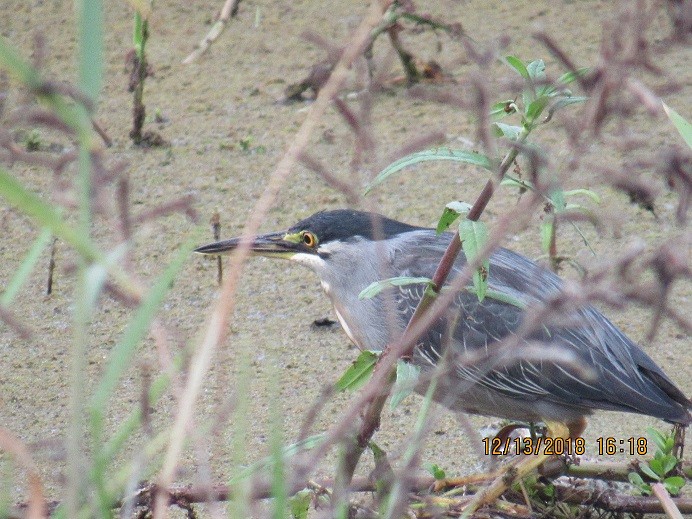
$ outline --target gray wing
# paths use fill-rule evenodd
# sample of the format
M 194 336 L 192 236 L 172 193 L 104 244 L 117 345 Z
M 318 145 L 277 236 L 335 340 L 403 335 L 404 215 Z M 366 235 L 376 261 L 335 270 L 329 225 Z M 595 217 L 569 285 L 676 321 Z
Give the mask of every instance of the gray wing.
M 450 345 L 456 358 L 460 359 L 455 368 L 458 377 L 510 398 L 518 398 L 525 402 L 539 400 L 572 408 L 621 410 L 646 414 L 670 421 L 686 423 L 690 421 L 690 402 L 647 355 L 592 306 L 568 312 L 562 325 L 543 326 L 519 341 L 518 347 L 509 353 L 509 359 L 498 358 L 497 342 L 517 332 L 522 322 L 524 309 L 487 296 L 481 303 L 473 292 L 461 292 L 455 297 L 454 307 L 448 315 L 440 319 L 421 339 L 417 355 L 431 366 L 437 365 L 445 354 L 445 344 Z M 543 302 L 560 291 L 562 283 L 557 276 L 524 257 L 505 249 L 500 249 L 491 257 L 489 283 L 490 289 L 509 295 L 527 305 Z M 400 255 L 396 269 L 401 275 L 431 277 L 446 244 L 438 239 L 427 247 L 420 247 L 414 264 L 406 255 Z M 408 323 L 423 293 L 424 285 L 409 285 L 400 288 L 394 296 L 401 321 Z M 466 262 L 461 253 L 450 276 L 457 274 Z

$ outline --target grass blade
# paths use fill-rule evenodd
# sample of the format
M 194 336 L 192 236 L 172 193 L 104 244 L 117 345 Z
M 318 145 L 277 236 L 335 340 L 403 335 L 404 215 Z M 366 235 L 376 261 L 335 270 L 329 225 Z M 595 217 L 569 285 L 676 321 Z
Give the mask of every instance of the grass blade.
M 89 238 L 77 232 L 74 228 L 67 224 L 55 208 L 33 193 L 29 191 L 8 172 L 0 167 L 0 194 L 13 206 L 23 213 L 32 218 L 40 225 L 49 229 L 56 236 L 73 246 L 86 261 L 100 261 L 102 257 L 93 246 Z
M 431 278 L 421 277 L 416 277 L 400 276 L 374 282 L 359 293 L 359 299 L 370 299 L 376 296 L 385 289 L 393 287 L 399 287 L 414 284 L 426 284 L 431 282 Z
M 164 272 L 159 277 L 148 293 L 146 298 L 138 308 L 120 340 L 113 349 L 103 377 L 93 396 L 91 404 L 92 412 L 101 412 L 105 406 L 119 379 L 129 365 L 136 348 L 148 331 L 151 323 L 177 275 L 183 267 L 197 240 L 196 234 L 182 246 Z
M 692 124 L 687 121 L 683 117 L 670 107 L 664 103 L 662 103 L 664 110 L 671 121 L 685 141 L 690 148 L 692 148 Z
M 485 155 L 479 153 L 461 150 L 453 150 L 449 148 L 436 148 L 408 155 L 394 162 L 381 171 L 377 176 L 366 188 L 365 193 L 366 195 L 375 187 L 380 184 L 392 175 L 409 166 L 419 163 L 429 161 L 449 161 L 469 164 L 478 166 L 490 171 L 494 170 L 492 161 Z
M 44 228 L 33 244 L 23 261 L 8 284 L 0 299 L 0 305 L 6 306 L 10 304 L 20 289 L 26 282 L 31 272 L 37 263 L 42 252 L 51 242 L 52 233 L 49 229 Z
M 488 239 L 488 233 L 486 225 L 482 222 L 465 219 L 459 223 L 459 235 L 462 242 L 462 249 L 466 257 L 469 262 L 474 260 L 478 253 L 485 245 Z M 488 281 L 490 264 L 488 259 L 485 259 L 479 268 L 474 271 L 473 278 L 474 287 L 479 300 L 482 301 L 486 294 L 488 287 Z

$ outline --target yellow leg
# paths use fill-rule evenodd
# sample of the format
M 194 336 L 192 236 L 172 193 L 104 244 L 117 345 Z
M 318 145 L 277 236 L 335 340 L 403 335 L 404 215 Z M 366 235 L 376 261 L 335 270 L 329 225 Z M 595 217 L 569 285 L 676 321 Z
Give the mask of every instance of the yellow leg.
M 468 485 L 475 485 L 493 480 L 497 477 L 502 474 L 502 468 L 501 468 L 488 473 L 474 474 L 464 476 L 444 479 L 435 481 L 433 488 L 433 492 L 440 492 L 445 490 L 448 488 L 456 488 Z
M 462 518 L 468 518 L 481 507 L 494 502 L 498 498 L 516 481 L 522 479 L 527 475 L 538 468 L 551 455 L 546 455 L 543 450 L 538 454 L 529 456 L 505 468 L 502 472 L 491 484 L 484 488 L 475 495 L 473 499 L 464 509 Z M 567 439 L 570 435 L 570 427 L 563 423 L 546 421 L 547 431 L 547 436 L 553 438 L 562 438 Z

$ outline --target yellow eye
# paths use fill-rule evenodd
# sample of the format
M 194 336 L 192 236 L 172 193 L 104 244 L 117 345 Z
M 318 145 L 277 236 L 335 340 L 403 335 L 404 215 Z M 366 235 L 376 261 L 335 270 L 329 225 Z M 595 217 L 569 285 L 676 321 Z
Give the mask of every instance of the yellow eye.
M 317 244 L 317 239 L 315 235 L 308 231 L 303 231 L 302 234 L 302 239 L 304 244 L 311 248 L 314 248 Z

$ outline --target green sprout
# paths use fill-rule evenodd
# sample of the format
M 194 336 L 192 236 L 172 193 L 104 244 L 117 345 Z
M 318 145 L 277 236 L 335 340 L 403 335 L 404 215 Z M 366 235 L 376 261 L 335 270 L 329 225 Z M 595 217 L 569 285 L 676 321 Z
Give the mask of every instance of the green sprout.
M 677 468 L 680 460 L 676 456 L 672 454 L 674 447 L 674 439 L 673 434 L 665 434 L 651 427 L 646 430 L 656 445 L 657 449 L 653 458 L 639 464 L 639 470 L 645 475 L 653 481 L 660 482 L 671 495 L 678 495 L 685 484 L 685 479 L 677 474 Z M 629 481 L 644 495 L 650 495 L 652 491 L 651 485 L 643 480 L 642 476 L 638 473 L 633 471 L 628 474 Z

